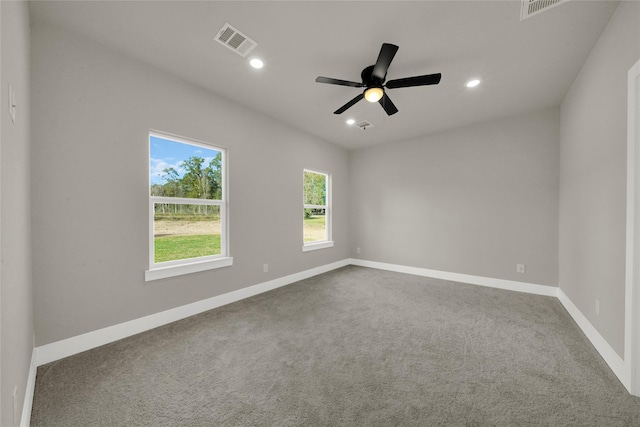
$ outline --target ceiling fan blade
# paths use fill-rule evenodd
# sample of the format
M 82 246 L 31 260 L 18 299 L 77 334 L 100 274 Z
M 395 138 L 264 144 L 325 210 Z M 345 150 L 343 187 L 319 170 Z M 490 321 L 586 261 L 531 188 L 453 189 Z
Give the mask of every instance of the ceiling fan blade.
M 398 46 L 391 44 L 383 43 L 377 60 L 372 72 L 372 77 L 378 79 L 381 83 L 385 79 L 389 66 L 395 55 L 398 49 Z
M 343 80 L 331 78 L 319 76 L 320 77 L 317 77 L 315 81 L 319 83 L 323 83 L 330 84 L 347 86 L 360 88 L 358 87 L 363 87 L 363 84 L 361 83 L 354 82 Z
M 334 112 L 334 114 L 341 114 L 345 111 L 364 98 L 364 96 L 362 93 L 357 96 Z
M 394 114 L 398 112 L 398 110 L 386 93 L 384 93 L 382 98 L 378 101 L 385 111 L 389 116 Z
M 388 81 L 385 86 L 390 89 L 407 87 L 429 85 L 434 85 L 439 83 L 441 79 L 441 73 L 426 75 L 404 78 Z

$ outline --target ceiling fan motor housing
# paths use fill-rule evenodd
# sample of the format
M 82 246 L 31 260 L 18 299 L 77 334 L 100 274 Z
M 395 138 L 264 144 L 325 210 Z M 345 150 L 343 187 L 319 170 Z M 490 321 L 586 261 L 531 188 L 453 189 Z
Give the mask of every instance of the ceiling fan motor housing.
M 362 71 L 361 76 L 363 84 L 366 88 L 373 87 L 382 87 L 386 77 L 386 73 L 382 79 L 378 79 L 372 75 L 373 70 L 375 65 L 370 65 L 372 66 L 367 67 Z

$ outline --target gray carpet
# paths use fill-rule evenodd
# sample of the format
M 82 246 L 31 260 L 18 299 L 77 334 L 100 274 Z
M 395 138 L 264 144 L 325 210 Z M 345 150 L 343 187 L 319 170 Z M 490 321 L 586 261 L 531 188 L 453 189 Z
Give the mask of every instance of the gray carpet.
M 443 425 L 468 426 L 640 426 L 640 399 L 629 395 L 556 299 L 377 270 L 349 266 L 40 367 L 38 371 L 32 417 L 32 426 L 422 426 Z

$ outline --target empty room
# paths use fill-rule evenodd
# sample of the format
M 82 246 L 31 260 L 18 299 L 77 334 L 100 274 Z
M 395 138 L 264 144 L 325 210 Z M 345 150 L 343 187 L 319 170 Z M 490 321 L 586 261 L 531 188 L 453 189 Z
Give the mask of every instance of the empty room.
M 0 426 L 36 426 L 639 426 L 640 418 L 640 1 L 566 0 L 443 1 L 0 1 Z

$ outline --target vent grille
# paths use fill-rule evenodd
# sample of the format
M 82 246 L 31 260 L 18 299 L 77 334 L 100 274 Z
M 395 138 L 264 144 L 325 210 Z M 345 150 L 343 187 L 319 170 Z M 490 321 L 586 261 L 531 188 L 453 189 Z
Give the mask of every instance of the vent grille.
M 566 2 L 570 0 L 522 0 L 521 13 L 521 20 L 523 20 L 554 7 Z
M 253 40 L 229 24 L 227 22 L 218 33 L 214 39 L 226 47 L 244 57 L 256 47 L 257 43 Z
M 359 128 L 363 130 L 365 130 L 368 128 L 373 127 L 373 124 L 365 120 L 364 120 L 357 122 L 356 125 Z

